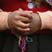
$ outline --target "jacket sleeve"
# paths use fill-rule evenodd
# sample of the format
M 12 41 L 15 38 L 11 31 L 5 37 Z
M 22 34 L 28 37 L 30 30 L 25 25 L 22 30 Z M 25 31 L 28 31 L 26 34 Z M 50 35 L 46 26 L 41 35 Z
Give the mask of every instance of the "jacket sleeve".
M 4 1 L 2 0 L 0 0 L 0 9 L 2 9 L 4 4 L 3 5 Z

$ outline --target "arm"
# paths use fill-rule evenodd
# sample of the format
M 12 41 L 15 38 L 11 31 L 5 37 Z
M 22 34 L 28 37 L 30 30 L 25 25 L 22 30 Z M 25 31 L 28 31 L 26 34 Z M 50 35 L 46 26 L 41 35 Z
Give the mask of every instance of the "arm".
M 8 29 L 8 23 L 7 22 L 9 13 L 7 12 L 5 12 L 0 9 L 0 30 L 4 30 Z
M 30 18 L 29 18 L 31 14 L 30 13 L 33 13 L 31 12 L 25 11 L 21 11 L 17 10 L 12 12 L 6 12 L 1 10 L 0 13 L 0 30 L 4 30 L 9 29 L 14 30 L 14 29 L 21 32 L 29 31 L 30 30 L 29 26 L 30 20 Z M 28 18 L 26 16 L 27 14 Z M 22 13 L 21 14 L 21 12 L 22 12 Z M 29 12 L 29 15 L 28 14 Z M 23 15 L 24 15 L 24 16 L 23 17 Z M 25 23 L 26 22 L 28 23 Z
M 41 13 L 42 12 L 38 12 L 40 16 L 41 20 L 41 29 L 51 29 L 52 31 L 52 11 L 48 11 Z
M 34 13 L 33 15 L 33 13 L 31 14 L 32 18 L 32 20 L 30 24 L 30 28 L 32 33 L 38 31 L 38 30 L 47 29 L 51 29 L 52 31 L 52 11 L 48 11 L 44 12 L 36 12 L 39 14 Z

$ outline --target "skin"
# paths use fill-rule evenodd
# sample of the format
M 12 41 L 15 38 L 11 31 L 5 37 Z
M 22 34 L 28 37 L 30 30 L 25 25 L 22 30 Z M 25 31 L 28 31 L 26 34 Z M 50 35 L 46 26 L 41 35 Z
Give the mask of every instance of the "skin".
M 6 14 L 6 16 L 8 16 L 8 17 L 6 17 L 7 18 L 8 26 L 9 29 L 11 29 L 11 30 L 15 30 L 20 32 L 29 32 L 29 31 L 32 31 L 32 32 L 35 31 L 35 29 L 36 27 L 35 28 L 33 26 L 36 26 L 34 25 L 34 20 L 33 19 L 34 19 L 38 21 L 37 19 L 39 18 L 38 15 L 32 12 L 32 11 L 23 11 L 22 9 L 19 9 L 19 10 L 13 12 L 10 12 L 8 15 Z M 35 0 L 36 2 L 40 2 L 38 0 Z M 34 30 L 32 31 L 32 29 L 34 28 Z M 21 13 L 21 12 L 23 12 Z M 35 17 L 37 17 L 35 18 Z M 36 18 L 38 18 L 36 19 Z M 6 13 L 7 13 L 7 12 Z M 33 15 L 34 14 L 34 15 Z M 6 23 L 7 24 L 7 23 Z M 3 25 L 2 26 L 3 26 Z M 7 25 L 6 25 L 7 26 Z
M 9 18 L 8 18 L 8 25 L 9 25 L 10 29 L 13 29 L 20 32 L 25 32 L 24 34 L 28 34 L 32 32 L 36 32 L 40 28 L 40 23 L 42 23 L 40 21 L 39 15 L 35 13 L 32 13 L 28 11 L 23 11 L 22 9 L 19 10 L 18 11 L 15 11 L 13 13 L 10 13 Z M 39 7 L 41 0 L 35 0 L 36 5 L 37 4 L 37 7 Z M 31 17 L 30 19 L 29 17 Z M 10 22 L 12 22 L 10 23 Z M 22 12 L 22 13 L 21 13 Z M 36 18 L 35 18 L 36 17 Z M 12 20 L 11 19 L 12 19 Z M 36 22 L 35 21 L 36 21 Z M 34 22 L 35 22 L 35 23 Z M 36 24 L 36 25 L 35 25 Z M 38 24 L 38 25 L 37 24 Z
M 30 28 L 29 28 L 31 20 L 31 16 L 30 16 L 32 12 L 30 11 L 24 11 L 20 9 L 20 10 L 12 12 L 8 15 L 8 23 L 9 29 L 15 30 L 21 32 L 25 32 L 30 31 Z M 21 12 L 22 12 L 22 13 L 21 14 Z

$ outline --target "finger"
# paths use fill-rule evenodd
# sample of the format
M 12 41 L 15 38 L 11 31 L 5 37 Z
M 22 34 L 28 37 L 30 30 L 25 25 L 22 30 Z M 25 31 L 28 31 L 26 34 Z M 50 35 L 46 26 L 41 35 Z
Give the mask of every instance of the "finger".
M 20 21 L 16 22 L 17 21 L 14 22 L 16 26 L 20 27 L 25 28 L 30 26 L 30 23 L 26 23 L 26 24 Z
M 16 29 L 23 32 L 23 31 L 26 32 L 30 31 L 30 28 L 26 28 L 16 27 Z
M 27 17 L 16 15 L 14 19 L 17 21 L 19 20 L 23 22 L 27 23 L 31 22 L 32 19 L 27 18 Z
M 24 10 L 20 8 L 18 9 L 20 12 Z
M 31 23 L 31 19 L 30 19 L 26 17 L 21 16 L 19 19 L 23 22 L 29 23 L 30 21 Z
M 20 8 L 19 9 L 20 12 L 32 13 L 34 12 L 32 11 L 24 10 Z
M 15 11 L 16 15 L 18 14 L 19 15 L 27 17 L 31 19 L 32 18 L 31 14 L 33 14 L 28 11 Z
M 32 14 L 30 13 L 33 13 L 33 11 L 31 11 L 25 10 L 24 12 Z
M 26 11 L 22 12 L 20 15 L 28 18 L 31 19 L 32 18 L 31 14 L 33 14 Z

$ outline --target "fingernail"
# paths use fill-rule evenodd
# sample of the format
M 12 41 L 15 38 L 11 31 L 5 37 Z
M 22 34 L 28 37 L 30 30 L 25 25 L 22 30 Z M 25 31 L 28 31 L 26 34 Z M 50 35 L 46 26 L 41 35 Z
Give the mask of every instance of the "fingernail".
M 30 28 L 27 28 L 28 31 L 30 31 Z

